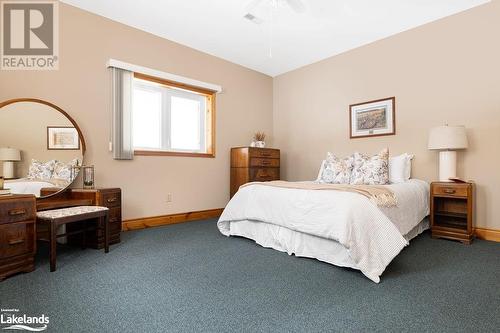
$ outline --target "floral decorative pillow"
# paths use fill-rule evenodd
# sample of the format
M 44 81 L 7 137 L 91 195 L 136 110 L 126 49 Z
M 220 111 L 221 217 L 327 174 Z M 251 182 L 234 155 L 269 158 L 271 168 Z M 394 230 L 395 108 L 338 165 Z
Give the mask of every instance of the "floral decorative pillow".
M 71 171 L 72 167 L 79 165 L 80 161 L 78 159 L 74 159 L 68 163 L 63 162 L 59 161 L 56 162 L 54 167 L 54 171 L 51 178 L 59 180 L 63 180 L 67 182 L 71 182 L 72 181 L 71 176 Z
M 347 184 L 349 184 L 353 167 L 353 160 L 352 156 L 342 159 L 337 157 L 331 153 L 327 153 L 327 159 L 323 162 L 322 169 L 318 178 L 319 183 Z
M 45 162 L 46 163 L 33 159 L 29 167 L 28 175 L 27 179 L 33 179 L 47 181 L 51 179 L 53 174 L 56 162 L 55 160 L 52 160 Z
M 389 183 L 389 152 L 387 148 L 376 155 L 370 157 L 364 154 L 358 153 L 357 152 L 353 154 L 354 165 L 351 177 L 350 183 L 356 185 L 383 185 Z

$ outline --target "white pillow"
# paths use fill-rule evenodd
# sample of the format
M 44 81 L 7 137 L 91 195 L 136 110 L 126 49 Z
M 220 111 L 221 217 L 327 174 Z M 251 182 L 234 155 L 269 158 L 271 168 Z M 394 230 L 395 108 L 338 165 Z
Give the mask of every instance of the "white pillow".
M 414 156 L 407 153 L 403 153 L 403 154 L 389 158 L 389 177 L 390 183 L 402 183 L 407 181 L 410 179 L 411 171 L 411 161 Z

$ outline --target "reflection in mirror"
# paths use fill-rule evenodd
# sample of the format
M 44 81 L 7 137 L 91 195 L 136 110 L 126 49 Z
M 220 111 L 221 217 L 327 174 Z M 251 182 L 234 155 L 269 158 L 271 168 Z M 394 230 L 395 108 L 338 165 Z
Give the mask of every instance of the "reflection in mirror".
M 85 146 L 77 129 L 70 119 L 62 112 L 44 102 L 22 101 L 13 103 L 0 107 L 0 176 L 4 177 L 4 189 L 9 189 L 11 194 L 33 194 L 40 198 L 40 193 L 43 188 L 64 189 L 69 186 L 77 175 L 75 166 L 82 166 Z

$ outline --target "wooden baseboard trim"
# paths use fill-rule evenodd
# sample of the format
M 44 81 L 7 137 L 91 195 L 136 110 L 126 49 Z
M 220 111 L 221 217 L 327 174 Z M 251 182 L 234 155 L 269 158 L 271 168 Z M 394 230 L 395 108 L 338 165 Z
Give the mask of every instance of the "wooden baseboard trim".
M 181 213 L 158 216 L 153 217 L 149 217 L 134 219 L 123 221 L 122 226 L 122 231 L 127 231 L 148 228 L 161 226 L 165 225 L 181 223 L 194 221 L 199 220 L 219 217 L 222 214 L 223 208 L 217 208 L 219 209 L 214 209 L 190 212 L 186 213 Z
M 500 230 L 487 229 L 481 228 L 476 228 L 475 230 L 475 234 L 478 239 L 488 240 L 491 241 L 500 242 Z

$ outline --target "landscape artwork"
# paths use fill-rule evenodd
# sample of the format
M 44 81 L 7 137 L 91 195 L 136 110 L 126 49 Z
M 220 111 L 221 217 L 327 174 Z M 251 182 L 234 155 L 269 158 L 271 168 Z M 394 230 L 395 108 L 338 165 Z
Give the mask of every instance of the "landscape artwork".
M 395 135 L 395 97 L 390 98 L 355 104 L 350 106 L 350 138 L 355 138 L 386 135 Z

